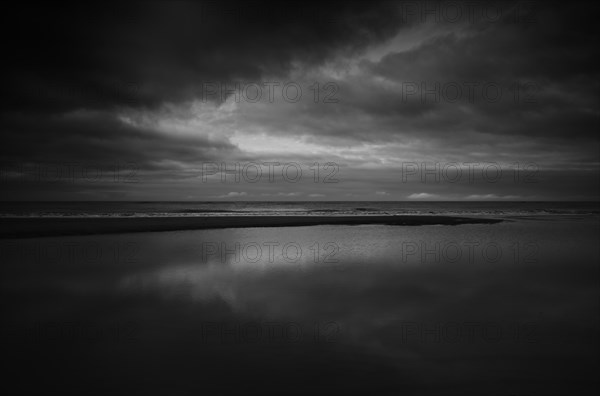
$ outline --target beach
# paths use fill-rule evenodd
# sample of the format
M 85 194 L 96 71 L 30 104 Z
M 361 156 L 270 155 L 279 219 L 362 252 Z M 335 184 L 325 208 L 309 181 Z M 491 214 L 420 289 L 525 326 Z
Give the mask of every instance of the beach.
M 261 394 L 364 394 L 377 389 L 377 393 L 432 394 L 559 394 L 597 387 L 598 276 L 597 219 L 583 216 L 497 219 L 446 216 L 278 217 L 235 216 L 222 218 L 74 218 L 2 219 L 2 293 L 4 300 L 3 352 L 11 364 L 7 371 L 9 383 L 70 393 L 107 394 L 119 389 L 122 394 L 168 393 L 176 383 L 180 394 L 216 393 L 241 394 L 248 387 Z M 461 372 L 449 369 L 450 360 Z M 36 385 L 27 381 L 34 372 Z
M 0 238 L 11 238 L 45 236 L 78 235 L 135 232 L 147 232 L 250 227 L 292 227 L 316 225 L 358 225 L 373 224 L 399 226 L 440 225 L 479 224 L 493 224 L 503 220 L 485 218 L 450 216 L 422 216 L 417 215 L 395 216 L 313 216 L 203 216 L 185 217 L 70 217 L 18 218 L 0 218 Z

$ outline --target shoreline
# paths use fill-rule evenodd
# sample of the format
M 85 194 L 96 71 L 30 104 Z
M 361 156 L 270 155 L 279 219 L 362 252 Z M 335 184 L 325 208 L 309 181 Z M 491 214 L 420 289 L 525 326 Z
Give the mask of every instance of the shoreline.
M 380 225 L 403 226 L 438 225 L 447 225 L 452 226 L 464 224 L 494 224 L 504 221 L 500 219 L 427 215 L 407 215 L 403 216 L 221 216 L 199 217 L 150 217 L 128 218 L 6 218 L 0 219 L 0 238 L 7 239 L 74 235 L 87 235 L 144 232 L 179 231 L 190 230 L 236 228 L 273 227 L 290 227 L 328 225 Z

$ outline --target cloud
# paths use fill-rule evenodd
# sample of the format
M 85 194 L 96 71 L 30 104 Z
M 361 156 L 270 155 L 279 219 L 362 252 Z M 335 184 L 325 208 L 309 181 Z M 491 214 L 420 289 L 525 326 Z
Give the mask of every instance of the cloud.
M 229 193 L 222 195 L 216 197 L 218 198 L 231 198 L 244 197 L 248 195 L 246 192 L 229 192 Z
M 293 197 L 298 196 L 303 194 L 299 192 L 290 192 L 288 193 L 280 192 L 275 194 L 265 193 L 261 194 L 261 196 L 281 197 Z
M 59 112 L 76 107 L 103 109 L 117 106 L 156 107 L 165 102 L 184 102 L 200 95 L 204 82 L 214 81 L 225 82 L 262 79 L 285 75 L 298 64 L 317 65 L 339 54 L 350 54 L 369 44 L 392 36 L 401 26 L 397 23 L 398 9 L 388 2 L 336 2 L 309 5 L 304 3 L 289 4 L 285 7 L 268 2 L 236 3 L 225 4 L 184 2 L 171 4 L 156 1 L 114 5 L 110 7 L 57 5 L 15 9 L 2 20 L 3 34 L 19 34 L 19 41 L 8 41 L 6 51 L 12 55 L 5 64 L 6 86 L 12 98 L 9 108 L 30 111 Z
M 424 193 L 413 193 L 406 197 L 409 199 L 429 199 L 438 197 L 437 195 L 433 194 L 426 193 L 422 192 Z
M 28 199 L 45 195 L 79 200 L 94 195 L 127 199 L 227 196 L 229 186 L 197 184 L 202 162 L 292 162 L 304 165 L 302 182 L 294 185 L 244 184 L 248 197 L 270 196 L 279 199 L 301 196 L 333 199 L 368 199 L 373 194 L 401 200 L 413 191 L 451 199 L 485 196 L 590 199 L 599 197 L 597 182 L 599 145 L 596 136 L 600 104 L 595 42 L 600 40 L 592 12 L 582 14 L 580 4 L 538 5 L 532 23 L 470 21 L 466 18 L 454 23 L 405 21 L 396 2 L 351 2 L 281 6 L 261 2 L 233 5 L 149 2 L 91 8 L 46 6 L 12 11 L 2 16 L 2 34 L 20 38 L 6 42 L 3 81 L 7 103 L 2 107 L 0 156 L 3 169 L 17 163 L 78 162 L 108 167 L 119 161 L 135 164 L 142 183 L 116 186 L 103 183 L 85 186 L 57 184 L 40 186 L 5 183 L 2 199 Z M 508 183 L 508 176 L 496 185 L 464 183 L 420 186 L 401 183 L 402 163 L 494 162 L 506 167 L 513 163 L 536 165 L 540 176 L 538 184 Z M 263 86 L 261 99 L 256 102 L 245 99 L 245 87 Z M 488 83 L 502 91 L 499 101 L 488 100 L 482 88 Z M 286 82 L 300 88 L 298 101 L 289 100 L 283 90 Z M 207 82 L 224 89 L 226 93 L 207 97 Z M 273 101 L 263 83 L 275 83 Z M 456 101 L 449 98 L 458 86 L 461 92 Z M 475 84 L 473 99 L 467 91 L 467 84 Z M 329 175 L 340 182 L 322 183 Z

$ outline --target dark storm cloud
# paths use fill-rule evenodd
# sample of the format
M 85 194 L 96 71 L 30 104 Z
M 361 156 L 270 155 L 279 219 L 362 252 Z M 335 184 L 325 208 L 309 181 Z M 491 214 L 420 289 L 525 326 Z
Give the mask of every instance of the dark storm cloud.
M 559 137 L 571 140 L 573 136 L 595 138 L 600 102 L 598 95 L 598 78 L 596 41 L 600 38 L 597 29 L 592 28 L 590 16 L 581 13 L 581 4 L 540 10 L 535 23 L 522 25 L 472 25 L 460 32 L 451 32 L 437 37 L 407 51 L 388 54 L 378 62 L 365 62 L 363 65 L 371 76 L 381 76 L 399 85 L 392 91 L 374 91 L 375 100 L 364 106 L 364 96 L 357 106 L 376 115 L 394 117 L 401 116 L 417 124 L 419 133 L 425 130 L 434 132 L 450 129 L 473 129 L 486 133 L 533 136 L 542 138 Z M 500 99 L 495 101 L 496 93 L 493 86 L 498 86 L 501 91 Z M 425 90 L 442 92 L 437 98 Z M 410 95 L 407 90 L 416 88 L 418 92 Z M 460 109 L 466 106 L 470 111 L 466 113 Z M 485 90 L 486 84 L 490 88 L 487 96 Z
M 62 111 L 74 108 L 104 108 L 118 106 L 156 106 L 166 101 L 184 101 L 200 94 L 203 82 L 212 81 L 228 82 L 238 79 L 258 79 L 268 76 L 285 75 L 294 62 L 310 65 L 319 63 L 341 52 L 350 53 L 394 34 L 399 27 L 396 9 L 392 3 L 344 2 L 313 4 L 261 2 L 236 3 L 140 2 L 124 5 L 113 3 L 101 6 L 78 5 L 22 7 L 5 12 L 2 21 L 7 56 L 4 66 L 4 88 L 8 90 L 8 109 L 23 111 Z
M 107 166 L 117 161 L 135 163 L 144 179 L 144 184 L 108 189 L 100 182 L 83 190 L 72 184 L 39 187 L 45 197 L 60 197 L 60 191 L 84 197 L 163 199 L 234 197 L 249 199 L 336 199 L 406 198 L 424 196 L 458 199 L 466 196 L 493 197 L 598 196 L 598 186 L 591 179 L 598 165 L 599 75 L 596 63 L 599 34 L 594 21 L 598 8 L 581 3 L 503 2 L 485 3 L 504 10 L 504 16 L 492 24 L 480 14 L 450 22 L 418 12 L 443 8 L 451 2 L 364 2 L 318 3 L 222 2 L 145 2 L 122 4 L 21 7 L 5 11 L 1 17 L 4 48 L 1 164 L 5 170 L 16 164 L 74 162 Z M 545 178 L 538 186 L 481 185 L 433 185 L 397 184 L 398 170 L 403 161 L 464 161 L 502 162 L 534 162 L 543 167 Z M 328 186 L 309 185 L 195 186 L 201 162 L 297 161 L 303 164 L 337 162 L 344 171 L 342 183 Z M 300 102 L 251 103 L 203 96 L 205 82 L 232 88 L 235 83 L 260 83 L 295 81 L 305 89 Z M 338 87 L 335 104 L 312 100 L 314 82 L 332 82 Z M 482 92 L 484 84 L 494 84 L 502 90 L 501 100 L 489 100 Z M 448 100 L 443 90 L 449 83 L 463 88 L 459 100 Z M 422 96 L 421 83 L 430 89 L 440 84 L 442 97 Z M 20 184 L 26 196 L 35 196 L 35 185 Z M 475 83 L 473 99 L 464 85 Z M 471 3 L 457 2 L 465 10 Z M 19 198 L 17 186 L 12 197 Z
M 572 138 L 594 140 L 598 124 L 599 90 L 595 43 L 600 37 L 591 20 L 593 13 L 582 13 L 582 3 L 563 6 L 536 3 L 536 17 L 528 23 L 489 23 L 478 21 L 452 24 L 432 23 L 433 37 L 398 51 L 392 50 L 380 59 L 359 61 L 356 72 L 334 80 L 339 88 L 340 104 L 305 103 L 311 109 L 295 115 L 310 133 L 322 140 L 331 137 L 359 142 L 381 142 L 408 137 L 447 139 L 449 135 L 459 143 L 474 141 L 473 133 L 481 133 L 480 141 L 490 136 L 559 141 L 563 144 L 580 144 Z M 272 125 L 273 129 L 282 133 L 289 129 L 289 118 L 257 113 L 249 116 L 264 125 Z M 370 122 L 370 128 L 362 127 L 362 121 Z M 427 90 L 438 92 L 436 97 Z
M 35 117 L 19 115 L 10 117 L 3 125 L 3 136 L 12 144 L 1 146 L 0 151 L 3 159 L 11 161 L 22 161 L 24 157 L 34 161 L 46 162 L 59 160 L 63 162 L 74 161 L 83 161 L 89 162 L 115 159 L 132 162 L 151 170 L 158 168 L 161 161 L 169 160 L 185 162 L 197 162 L 214 160 L 216 151 L 222 152 L 236 152 L 236 147 L 223 140 L 212 140 L 199 136 L 178 137 L 162 134 L 155 130 L 127 124 L 109 113 L 83 111 L 57 115 L 40 115 Z
M 124 109 L 160 109 L 166 103 L 184 102 L 200 97 L 204 82 L 227 83 L 231 81 L 285 76 L 292 66 L 318 64 L 341 53 L 351 54 L 372 42 L 391 37 L 399 27 L 393 5 L 362 2 L 339 2 L 319 5 L 266 2 L 138 2 L 125 4 L 112 3 L 100 5 L 66 4 L 13 7 L 2 14 L 1 22 L 4 41 L 2 131 L 2 164 L 5 170 L 16 164 L 80 161 L 106 164 L 114 160 L 133 162 L 146 172 L 173 171 L 155 177 L 167 179 L 189 177 L 187 169 L 194 164 L 219 158 L 243 158 L 243 154 L 224 137 L 212 140 L 201 136 L 182 137 L 157 131 L 156 125 L 127 124 L 116 114 Z

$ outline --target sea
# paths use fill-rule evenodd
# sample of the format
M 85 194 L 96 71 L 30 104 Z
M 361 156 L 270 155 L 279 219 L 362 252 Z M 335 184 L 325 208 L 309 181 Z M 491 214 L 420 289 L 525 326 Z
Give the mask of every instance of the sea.
M 596 202 L 501 202 L 483 201 L 461 202 L 404 202 L 360 201 L 320 202 L 306 201 L 284 202 L 253 202 L 249 201 L 227 202 L 105 202 L 87 201 L 89 202 L 3 202 L 0 211 L 0 217 L 176 217 L 211 216 L 305 216 L 394 215 L 456 215 L 477 216 L 588 215 L 597 216 L 600 212 L 600 204 Z

